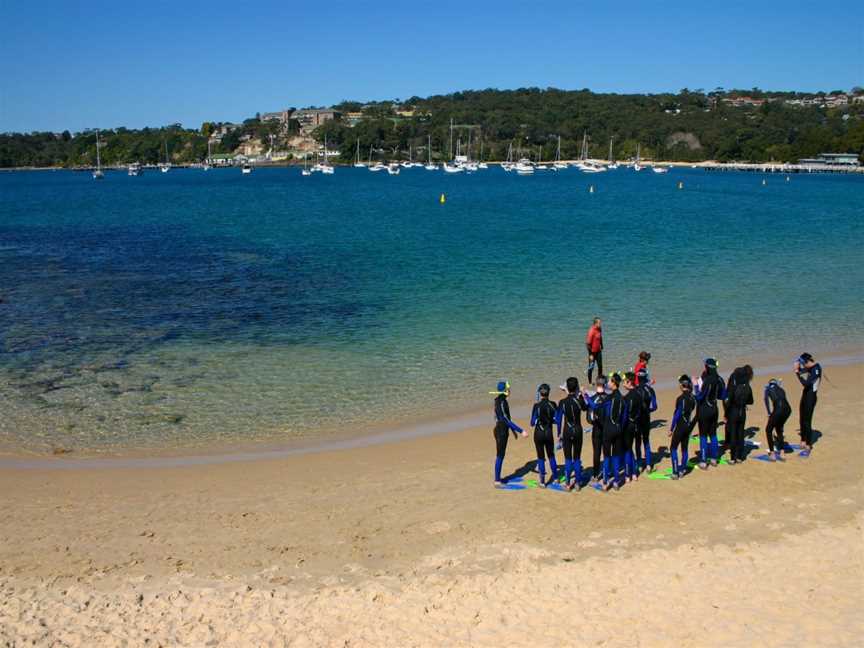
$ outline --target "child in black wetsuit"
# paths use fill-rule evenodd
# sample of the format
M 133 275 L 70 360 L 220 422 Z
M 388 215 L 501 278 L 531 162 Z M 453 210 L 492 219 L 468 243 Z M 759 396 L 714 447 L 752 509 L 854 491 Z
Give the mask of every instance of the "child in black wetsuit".
M 581 455 L 583 432 L 581 417 L 581 412 L 587 409 L 584 399 L 579 392 L 579 382 L 577 378 L 571 377 L 566 380 L 567 396 L 559 402 L 556 419 L 565 457 L 565 480 L 568 490 L 580 490 L 582 469 Z
M 501 472 L 510 433 L 513 432 L 514 438 L 518 438 L 517 434 L 521 433 L 523 437 L 527 435 L 522 428 L 511 420 L 509 405 L 507 399 L 510 393 L 510 384 L 504 380 L 497 384 L 497 390 L 490 393 L 496 396 L 494 403 L 495 426 L 492 434 L 496 443 L 496 455 L 494 473 L 494 484 L 497 488 L 503 485 Z
M 789 402 L 779 380 L 772 378 L 764 388 L 764 401 L 768 415 L 768 419 L 765 431 L 769 450 L 769 457 L 771 461 L 782 461 L 782 452 L 785 446 L 785 442 L 783 434 L 785 424 L 792 412 Z
M 539 474 L 538 486 L 545 488 L 547 484 L 545 477 L 545 463 L 547 458 L 549 462 L 551 473 L 550 483 L 556 479 L 558 469 L 555 457 L 555 444 L 553 428 L 557 417 L 557 407 L 549 400 L 550 386 L 544 383 L 538 387 L 538 395 L 540 400 L 534 404 L 531 417 L 531 424 L 534 428 L 534 441 L 537 454 L 537 466 Z
M 753 373 L 748 364 L 741 373 L 733 374 L 734 381 L 730 380 L 731 384 L 727 389 L 726 412 L 726 442 L 729 449 L 730 459 L 730 464 L 735 464 L 743 462 L 745 458 L 745 442 L 744 438 L 747 406 L 753 404 L 753 395 L 750 383 Z
M 686 473 L 688 458 L 688 448 L 690 435 L 696 423 L 695 413 L 697 402 L 692 392 L 692 381 L 688 375 L 683 375 L 678 378 L 681 393 L 677 399 L 675 410 L 670 428 L 669 436 L 671 437 L 670 450 L 672 465 L 672 479 L 678 479 Z M 679 462 L 678 453 L 679 446 L 681 450 L 681 457 Z

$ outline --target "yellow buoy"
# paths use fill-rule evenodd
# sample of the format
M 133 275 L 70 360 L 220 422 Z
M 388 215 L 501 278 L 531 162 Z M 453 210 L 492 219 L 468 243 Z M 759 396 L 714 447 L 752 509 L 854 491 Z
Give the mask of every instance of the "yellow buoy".
M 440 196 L 439 200 L 440 204 L 445 204 L 446 202 L 446 197 L 444 193 L 443 192 Z

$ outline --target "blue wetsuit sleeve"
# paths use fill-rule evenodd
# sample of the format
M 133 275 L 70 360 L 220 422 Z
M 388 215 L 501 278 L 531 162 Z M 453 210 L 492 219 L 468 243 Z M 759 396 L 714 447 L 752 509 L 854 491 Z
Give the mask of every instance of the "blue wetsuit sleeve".
M 719 381 L 719 385 L 718 400 L 725 401 L 727 397 L 727 391 L 726 384 L 721 378 Z
M 621 421 L 625 422 L 629 420 L 629 405 L 627 401 L 624 401 L 623 405 Z
M 770 417 L 772 413 L 771 399 L 769 395 L 769 390 L 767 387 L 764 391 L 764 402 L 768 416 Z
M 562 400 L 559 404 L 556 410 L 555 415 L 555 423 L 557 427 L 557 432 L 560 437 L 562 430 L 562 422 L 564 415 L 565 400 Z
M 676 408 L 671 423 L 670 430 L 674 431 L 676 426 L 677 422 L 681 415 L 681 404 L 680 402 L 676 404 Z
M 584 396 L 584 400 L 587 410 L 593 411 L 597 408 L 597 404 L 595 402 L 593 397 L 589 396 Z
M 656 393 L 653 389 L 649 387 L 651 395 L 651 401 L 649 409 L 650 413 L 656 411 L 658 406 L 657 404 Z
M 700 403 L 704 400 L 706 392 L 703 392 L 698 385 L 694 385 L 694 396 L 697 402 Z
M 512 431 L 519 433 L 523 432 L 523 429 L 510 419 L 510 415 L 509 406 L 505 401 L 502 407 L 502 420 L 507 424 L 509 429 Z
M 532 411 L 530 421 L 530 425 L 532 426 L 536 425 L 538 416 L 538 405 L 539 404 L 535 403 L 532 409 Z

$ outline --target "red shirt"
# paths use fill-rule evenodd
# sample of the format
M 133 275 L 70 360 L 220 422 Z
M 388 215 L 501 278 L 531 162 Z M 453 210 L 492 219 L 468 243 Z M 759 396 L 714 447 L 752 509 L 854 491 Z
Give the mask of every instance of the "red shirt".
M 589 352 L 593 354 L 602 351 L 603 347 L 602 336 L 602 332 L 600 328 L 593 324 L 586 336 L 586 347 L 588 348 Z
M 638 374 L 641 369 L 647 369 L 647 364 L 644 360 L 640 359 L 636 364 L 634 368 L 634 372 L 636 375 L 635 384 L 638 385 L 640 384 L 640 380 Z

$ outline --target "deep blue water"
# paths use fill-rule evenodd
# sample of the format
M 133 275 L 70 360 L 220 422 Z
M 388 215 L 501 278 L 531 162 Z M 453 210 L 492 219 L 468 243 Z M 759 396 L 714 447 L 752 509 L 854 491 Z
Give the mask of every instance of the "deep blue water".
M 658 370 L 693 367 L 693 358 L 796 354 L 803 349 L 847 348 L 861 345 L 864 177 L 763 175 L 677 170 L 663 176 L 626 170 L 586 176 L 574 169 L 522 178 L 495 168 L 468 176 L 405 169 L 397 178 L 351 168 L 303 179 L 297 169 L 259 169 L 245 177 L 237 170 L 176 170 L 133 178 L 111 171 L 101 183 L 74 172 L 3 173 L 0 183 L 0 446 L 38 450 L 59 446 L 92 451 L 270 442 L 356 432 L 379 421 L 398 422 L 472 407 L 504 376 L 526 395 L 540 381 L 552 382 L 584 370 L 583 335 L 592 315 L 604 317 L 608 366 L 628 367 L 642 347 L 653 351 Z

